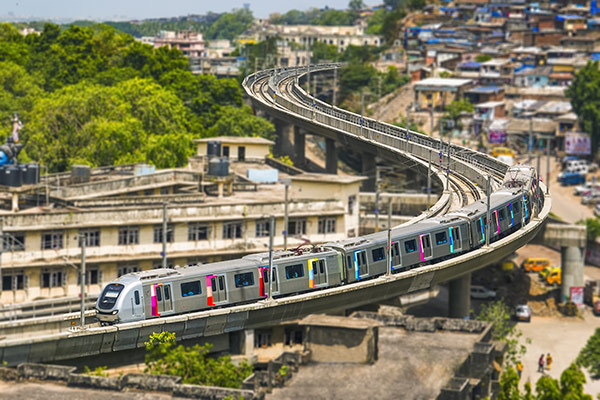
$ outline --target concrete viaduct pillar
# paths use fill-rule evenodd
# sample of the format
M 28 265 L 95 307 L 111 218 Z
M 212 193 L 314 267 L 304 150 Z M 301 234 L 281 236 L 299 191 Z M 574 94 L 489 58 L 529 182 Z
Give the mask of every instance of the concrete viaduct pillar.
M 306 135 L 299 130 L 301 129 L 297 126 L 294 126 L 294 164 L 299 167 L 302 167 L 306 165 L 305 149 L 306 145 Z
M 335 144 L 335 140 L 327 138 L 325 139 L 326 145 L 326 173 L 331 174 L 337 174 L 337 166 L 338 162 Z
M 471 275 L 470 273 L 449 281 L 449 318 L 461 318 L 468 317 L 470 312 L 470 297 Z
M 275 144 L 273 151 L 275 157 L 293 154 L 293 148 L 291 140 L 292 130 L 292 125 L 286 122 L 281 120 L 275 119 L 274 121 L 276 137 Z
M 584 248 L 573 246 L 561 247 L 561 274 L 562 278 L 561 295 L 561 301 L 567 301 L 570 297 L 570 287 L 580 287 L 584 286 L 583 272 L 584 268 Z
M 376 156 L 372 154 L 366 153 L 361 153 L 362 175 L 368 177 L 368 179 L 364 181 L 362 185 L 361 190 L 367 192 L 375 192 L 376 182 Z

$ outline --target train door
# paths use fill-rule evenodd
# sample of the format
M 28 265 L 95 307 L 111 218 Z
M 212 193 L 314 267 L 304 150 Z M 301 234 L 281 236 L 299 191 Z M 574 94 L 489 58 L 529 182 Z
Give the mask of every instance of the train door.
M 209 305 L 216 305 L 227 301 L 227 293 L 226 286 L 225 275 L 209 275 L 207 278 L 209 282 L 207 285 L 210 290 L 207 290 L 207 300 Z
M 327 284 L 327 278 L 326 259 L 310 259 L 309 262 L 309 287 L 315 287 Z M 312 279 L 312 284 L 311 286 L 310 279 Z
M 495 222 L 494 226 L 491 227 L 491 233 L 495 235 L 499 235 L 500 234 L 500 230 L 498 210 L 494 210 L 493 214 L 492 215 L 493 221 Z
M 369 273 L 367 260 L 366 251 L 364 250 L 354 251 L 355 258 L 357 278 L 358 279 L 363 276 L 365 276 Z
M 133 293 L 132 300 L 131 298 L 133 312 L 133 316 L 138 319 L 143 319 L 144 317 L 143 299 L 142 292 L 141 290 L 136 289 Z
M 398 242 L 392 242 L 392 248 L 391 250 L 392 254 L 392 258 L 391 263 L 392 270 L 399 269 L 401 268 L 402 263 L 400 250 Z
M 170 284 L 157 284 L 152 286 L 152 307 L 153 315 L 157 316 L 161 316 L 162 314 L 171 312 L 173 310 L 172 301 L 172 293 Z
M 273 267 L 273 273 L 270 275 L 273 281 L 270 285 L 269 276 L 269 267 L 265 266 L 260 268 L 261 272 L 260 277 L 261 275 L 261 281 L 264 286 L 261 289 L 260 295 L 265 297 L 269 295 L 270 287 L 272 290 L 274 295 L 279 293 L 278 282 L 277 267 Z
M 428 260 L 428 259 L 432 258 L 432 252 L 431 239 L 430 234 L 423 234 L 419 236 L 420 240 L 421 260 L 422 261 Z
M 450 227 L 449 230 L 450 247 L 451 253 L 455 253 L 461 251 L 462 249 L 462 243 L 460 231 L 460 227 Z

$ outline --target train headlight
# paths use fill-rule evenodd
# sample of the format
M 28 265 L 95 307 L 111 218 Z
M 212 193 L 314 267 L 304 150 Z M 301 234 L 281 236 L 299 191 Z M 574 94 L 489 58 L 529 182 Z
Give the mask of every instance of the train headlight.
M 115 315 L 118 313 L 118 310 L 113 310 L 115 311 L 111 311 L 113 312 L 110 314 Z

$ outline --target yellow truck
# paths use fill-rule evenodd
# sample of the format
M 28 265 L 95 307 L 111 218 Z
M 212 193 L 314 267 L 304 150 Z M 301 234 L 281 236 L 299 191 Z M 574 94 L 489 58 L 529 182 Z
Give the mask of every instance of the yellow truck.
M 536 271 L 537 272 L 541 271 L 545 268 L 550 266 L 550 260 L 547 258 L 526 258 L 523 262 L 521 266 L 524 269 L 528 272 L 532 271 Z
M 547 284 L 553 286 L 558 286 L 562 284 L 561 271 L 562 270 L 559 268 L 552 271 L 547 275 L 546 280 Z

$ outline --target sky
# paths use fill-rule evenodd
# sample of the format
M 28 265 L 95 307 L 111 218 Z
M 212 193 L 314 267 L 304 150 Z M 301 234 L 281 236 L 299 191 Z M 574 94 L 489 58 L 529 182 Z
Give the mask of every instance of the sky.
M 246 2 L 256 18 L 264 18 L 275 12 L 283 13 L 291 9 L 306 10 L 312 7 L 321 8 L 328 6 L 329 8 L 342 9 L 347 7 L 349 0 L 222 0 L 216 1 L 204 0 L 71 0 L 0 0 L 0 20 L 39 19 L 87 19 L 99 21 L 110 20 L 123 20 L 162 17 L 184 16 L 190 14 L 203 14 L 210 11 L 215 12 L 223 12 L 230 11 L 235 8 L 242 8 Z M 381 4 L 384 0 L 363 0 L 366 5 Z

